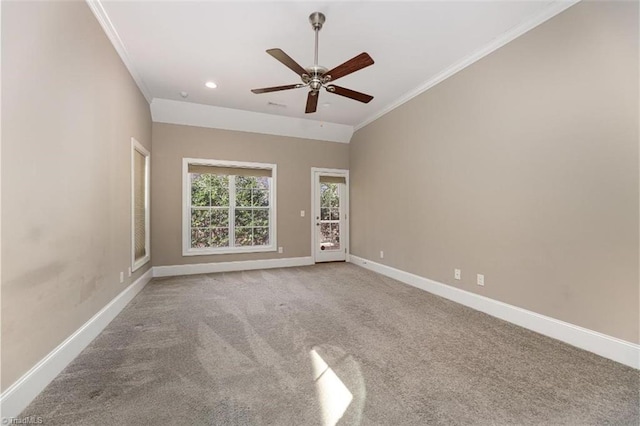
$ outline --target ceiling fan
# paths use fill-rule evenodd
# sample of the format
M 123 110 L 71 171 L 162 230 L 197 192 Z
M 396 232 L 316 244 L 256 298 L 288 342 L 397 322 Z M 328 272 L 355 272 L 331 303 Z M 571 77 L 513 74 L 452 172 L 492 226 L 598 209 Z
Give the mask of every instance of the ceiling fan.
M 310 88 L 306 105 L 305 113 L 311 113 L 316 112 L 320 88 L 324 88 L 329 92 L 365 103 L 371 102 L 373 96 L 328 83 L 374 64 L 373 60 L 366 52 L 362 53 L 330 70 L 318 64 L 318 34 L 326 19 L 324 14 L 315 11 L 309 16 L 309 20 L 315 33 L 315 46 L 314 65 L 306 68 L 301 66 L 281 49 L 270 49 L 266 52 L 296 73 L 301 78 L 302 82 L 297 84 L 256 89 L 250 90 L 254 93 L 258 94 L 306 87 Z

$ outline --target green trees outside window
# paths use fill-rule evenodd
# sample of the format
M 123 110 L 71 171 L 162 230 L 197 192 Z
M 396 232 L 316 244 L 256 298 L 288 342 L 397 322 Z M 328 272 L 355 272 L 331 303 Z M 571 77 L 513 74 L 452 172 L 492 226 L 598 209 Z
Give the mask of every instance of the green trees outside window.
M 320 245 L 329 249 L 340 249 L 340 197 L 339 186 L 334 183 L 326 183 L 322 182 L 320 186 L 321 195 L 320 196 Z
M 264 246 L 269 245 L 270 237 L 270 223 L 271 177 L 190 173 L 191 199 L 190 209 L 191 213 L 191 248 L 199 249 L 229 247 Z

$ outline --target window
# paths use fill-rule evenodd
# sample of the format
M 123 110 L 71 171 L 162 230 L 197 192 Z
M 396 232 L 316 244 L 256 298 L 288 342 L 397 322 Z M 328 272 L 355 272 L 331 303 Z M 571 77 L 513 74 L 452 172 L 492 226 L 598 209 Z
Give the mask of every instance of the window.
M 320 176 L 320 244 L 321 250 L 340 250 L 340 208 L 341 188 L 343 188 L 346 182 L 345 177 L 324 176 Z
M 132 271 L 136 270 L 145 264 L 150 260 L 149 202 L 150 162 L 150 154 L 138 141 L 132 138 L 131 173 L 132 177 L 131 181 L 132 235 Z
M 249 163 L 199 159 L 183 159 L 183 201 L 184 205 L 183 224 L 183 255 L 196 255 L 247 252 L 276 251 L 275 233 L 275 210 L 276 164 Z

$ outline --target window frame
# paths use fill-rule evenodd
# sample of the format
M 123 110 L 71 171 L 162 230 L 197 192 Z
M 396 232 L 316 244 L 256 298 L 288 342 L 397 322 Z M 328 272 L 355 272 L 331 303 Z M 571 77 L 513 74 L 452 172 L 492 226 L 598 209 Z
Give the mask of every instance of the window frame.
M 132 136 L 131 141 L 131 231 L 131 272 L 135 272 L 150 261 L 151 254 L 150 245 L 150 152 Z M 135 256 L 135 175 L 135 156 L 136 152 L 142 154 L 145 159 L 145 183 L 144 187 L 145 191 L 145 256 L 137 260 Z
M 182 256 L 193 256 L 223 254 L 242 253 L 273 252 L 277 251 L 277 208 L 276 204 L 277 184 L 277 165 L 269 163 L 246 162 L 222 160 L 195 158 L 183 158 L 182 179 Z M 251 246 L 204 248 L 191 248 L 191 185 L 189 177 L 189 165 L 198 165 L 245 169 L 262 169 L 271 171 L 271 181 L 269 199 L 269 245 L 261 246 Z M 230 185 L 229 216 L 229 240 L 231 244 L 235 231 L 235 185 Z

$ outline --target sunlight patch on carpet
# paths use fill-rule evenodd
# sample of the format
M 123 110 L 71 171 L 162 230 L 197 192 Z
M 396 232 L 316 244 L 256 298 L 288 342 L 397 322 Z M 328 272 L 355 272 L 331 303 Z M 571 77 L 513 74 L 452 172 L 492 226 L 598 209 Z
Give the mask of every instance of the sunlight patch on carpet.
M 334 426 L 342 417 L 353 399 L 353 395 L 340 379 L 337 375 L 313 348 L 310 353 L 313 370 L 313 374 L 319 401 L 321 408 L 323 423 L 324 426 Z

